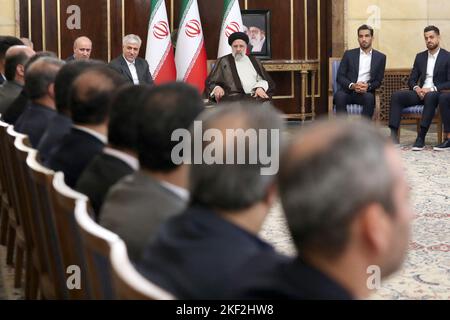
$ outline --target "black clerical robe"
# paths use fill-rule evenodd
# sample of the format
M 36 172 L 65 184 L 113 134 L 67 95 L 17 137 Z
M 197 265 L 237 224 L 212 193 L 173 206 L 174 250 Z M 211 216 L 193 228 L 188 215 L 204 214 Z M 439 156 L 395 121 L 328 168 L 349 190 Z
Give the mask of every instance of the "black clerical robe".
M 233 56 L 230 54 L 223 57 L 218 60 L 206 81 L 206 90 L 208 95 L 214 102 L 215 98 L 210 96 L 216 86 L 222 87 L 225 91 L 225 95 L 222 99 L 223 101 L 230 100 L 237 100 L 244 99 L 249 96 L 244 91 L 243 86 L 238 74 L 236 64 Z M 269 86 L 267 92 L 267 94 L 271 99 L 275 90 L 275 85 L 272 79 L 262 65 L 260 61 L 250 54 L 249 58 L 257 73 L 262 79 L 267 81 Z

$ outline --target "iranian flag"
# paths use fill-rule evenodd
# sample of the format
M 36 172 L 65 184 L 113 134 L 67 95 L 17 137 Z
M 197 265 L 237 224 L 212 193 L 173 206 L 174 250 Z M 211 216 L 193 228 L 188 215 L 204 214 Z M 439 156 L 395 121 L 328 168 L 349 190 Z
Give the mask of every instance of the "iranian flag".
M 222 24 L 220 38 L 218 54 L 218 59 L 233 52 L 232 51 L 228 43 L 228 39 L 230 35 L 236 32 L 243 31 L 243 25 L 241 12 L 239 2 L 238 0 L 224 0 L 224 9 L 223 22 Z
M 156 84 L 160 84 L 175 81 L 176 79 L 176 71 L 173 48 L 171 41 L 171 37 L 165 2 L 164 0 L 151 0 L 151 12 L 147 42 L 146 57 L 150 67 L 150 71 Z
M 201 94 L 204 92 L 205 86 L 205 82 L 207 75 L 207 59 L 202 28 L 197 1 L 195 0 L 182 0 L 182 7 L 175 59 L 177 70 L 177 79 L 185 82 L 197 87 Z

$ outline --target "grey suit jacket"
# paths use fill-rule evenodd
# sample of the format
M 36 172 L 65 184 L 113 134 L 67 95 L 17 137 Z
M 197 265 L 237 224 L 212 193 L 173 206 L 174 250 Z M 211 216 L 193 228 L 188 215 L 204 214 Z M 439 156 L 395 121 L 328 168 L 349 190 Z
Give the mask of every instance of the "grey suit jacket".
M 138 78 L 140 82 L 140 85 L 152 85 L 154 84 L 152 76 L 150 72 L 148 62 L 144 59 L 138 57 L 135 62 Z M 113 60 L 108 65 L 115 70 L 123 76 L 126 80 L 132 84 L 134 84 L 132 76 L 127 63 L 123 56 L 119 56 L 119 57 Z
M 0 88 L 0 114 L 3 114 L 19 95 L 23 88 L 23 86 L 14 81 L 10 82 L 11 81 L 6 81 Z
M 99 220 L 101 225 L 106 228 L 117 234 L 123 239 L 126 244 L 131 260 L 136 261 L 140 259 L 142 252 L 148 243 L 157 233 L 161 224 L 169 218 L 182 212 L 187 207 L 187 199 L 183 199 L 171 191 L 160 184 L 157 180 L 140 170 L 131 175 L 124 178 L 111 188 L 108 194 L 101 210 Z

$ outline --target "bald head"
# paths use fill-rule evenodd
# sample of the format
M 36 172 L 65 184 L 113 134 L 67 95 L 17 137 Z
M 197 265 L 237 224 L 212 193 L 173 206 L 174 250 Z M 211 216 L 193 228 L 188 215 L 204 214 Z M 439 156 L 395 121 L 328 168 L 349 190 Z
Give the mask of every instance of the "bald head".
M 5 76 L 8 81 L 15 81 L 21 84 L 25 83 L 24 82 L 25 72 L 25 65 L 31 57 L 35 55 L 34 50 L 26 46 L 20 45 L 16 46 L 12 46 L 6 51 L 5 72 Z
M 85 60 L 90 59 L 90 57 L 92 50 L 92 41 L 88 38 L 84 36 L 77 38 L 74 43 L 74 56 L 75 60 Z
M 35 55 L 35 51 L 31 48 L 27 46 L 23 45 L 16 45 L 18 46 L 13 46 L 9 48 L 6 52 L 6 58 L 7 58 L 11 56 L 16 55 L 20 53 L 24 53 L 26 55 L 30 58 L 31 56 Z

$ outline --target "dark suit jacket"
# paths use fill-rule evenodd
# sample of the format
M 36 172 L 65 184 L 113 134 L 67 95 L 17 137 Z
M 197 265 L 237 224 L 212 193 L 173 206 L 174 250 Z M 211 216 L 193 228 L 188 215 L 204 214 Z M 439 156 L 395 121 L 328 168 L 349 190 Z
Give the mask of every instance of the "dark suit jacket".
M 133 173 L 134 171 L 127 163 L 111 155 L 103 153 L 94 158 L 82 174 L 77 183 L 76 190 L 88 196 L 90 200 L 98 221 L 99 213 L 109 189 L 124 177 Z
M 49 124 L 53 118 L 57 116 L 56 110 L 40 105 L 32 103 L 24 112 L 17 121 L 14 126 L 15 130 L 20 133 L 28 135 L 31 144 L 33 148 L 37 148 L 39 143 Z
M 199 207 L 190 207 L 182 214 L 170 219 L 167 223 L 163 224 L 156 239 L 148 245 L 144 252 L 142 261 L 138 265 L 139 271 L 152 281 L 181 299 L 222 299 L 229 285 L 235 276 L 240 272 L 240 268 L 253 256 L 262 252 L 272 255 L 277 255 L 271 246 L 256 236 L 227 221 L 211 210 Z
M 75 59 L 74 55 L 69 56 L 65 61 L 68 62 L 75 61 Z
M 433 80 L 434 84 L 438 91 L 450 89 L 450 56 L 449 52 L 441 48 L 435 64 Z M 423 86 L 426 79 L 426 75 L 428 62 L 428 50 L 417 54 L 414 64 L 408 83 L 411 90 L 417 85 L 421 87 Z
M 62 114 L 58 113 L 50 122 L 37 147 L 41 161 L 44 163 L 49 159 L 53 151 L 61 142 L 65 135 L 70 134 L 72 127 L 72 120 L 68 117 Z
M 75 188 L 77 182 L 82 173 L 95 156 L 101 153 L 105 145 L 102 141 L 88 133 L 74 128 L 72 128 L 71 132 L 63 138 L 62 142 L 55 150 L 49 161 L 44 163 L 50 168 L 55 171 L 62 171 L 65 175 L 65 183 L 72 188 Z
M 4 121 L 10 124 L 14 125 L 18 119 L 26 109 L 30 102 L 26 92 L 24 88 L 19 95 L 6 110 L 2 116 L 3 121 Z
M 144 59 L 138 57 L 135 62 L 138 78 L 141 85 L 153 85 L 153 79 L 149 69 L 149 63 Z M 119 73 L 128 81 L 134 85 L 132 76 L 125 58 L 122 55 L 117 58 L 113 60 L 108 65 Z
M 259 300 L 263 299 L 276 300 L 352 300 L 353 298 L 351 294 L 337 283 L 319 270 L 309 265 L 304 263 L 297 258 L 291 259 L 277 260 L 270 257 L 263 253 L 253 258 L 243 267 L 230 284 L 230 288 L 227 298 L 232 299 L 244 299 Z
M 14 81 L 6 81 L 0 88 L 0 114 L 4 114 L 4 113 L 19 95 L 23 89 L 23 86 L 18 83 Z
M 0 73 L 0 85 L 3 85 L 6 81 L 6 80 L 3 74 Z
M 337 76 L 337 82 L 345 92 L 352 92 L 349 88 L 350 84 L 357 82 L 359 74 L 360 56 L 360 48 L 356 48 L 345 52 L 340 64 Z M 369 85 L 368 92 L 373 92 L 380 87 L 384 78 L 386 63 L 386 56 L 380 52 L 373 49 L 372 53 L 371 70 L 370 72 L 371 78 L 368 83 Z

